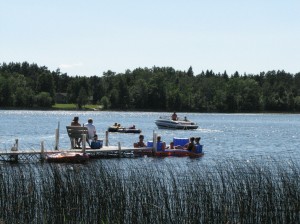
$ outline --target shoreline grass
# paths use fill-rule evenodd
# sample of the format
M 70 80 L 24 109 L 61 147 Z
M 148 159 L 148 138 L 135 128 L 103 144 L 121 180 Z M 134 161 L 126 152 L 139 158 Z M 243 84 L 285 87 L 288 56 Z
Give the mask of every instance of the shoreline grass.
M 53 105 L 51 109 L 58 110 L 79 110 L 78 108 L 76 104 L 56 104 L 54 105 Z M 84 105 L 80 110 L 100 110 L 102 107 L 100 105 L 88 104 L 86 105 Z
M 300 166 L 292 161 L 274 161 L 269 164 L 258 162 L 247 163 L 234 161 L 218 162 L 209 165 L 197 164 L 185 169 L 175 169 L 171 164 L 150 165 L 142 160 L 128 160 L 125 166 L 119 164 L 120 160 L 98 160 L 86 165 L 44 164 L 40 165 L 34 164 L 13 165 L 5 164 L 0 165 L 0 220 L 4 223 L 122 223 L 300 223 Z

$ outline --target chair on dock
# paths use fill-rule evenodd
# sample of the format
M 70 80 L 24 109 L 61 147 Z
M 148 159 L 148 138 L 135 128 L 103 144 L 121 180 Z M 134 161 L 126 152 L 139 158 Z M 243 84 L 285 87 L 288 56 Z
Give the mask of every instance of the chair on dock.
M 87 127 L 75 126 L 66 126 L 67 132 L 71 142 L 71 149 L 74 149 L 76 145 L 75 143 L 75 139 L 82 139 L 84 134 L 87 135 L 88 135 L 88 131 Z

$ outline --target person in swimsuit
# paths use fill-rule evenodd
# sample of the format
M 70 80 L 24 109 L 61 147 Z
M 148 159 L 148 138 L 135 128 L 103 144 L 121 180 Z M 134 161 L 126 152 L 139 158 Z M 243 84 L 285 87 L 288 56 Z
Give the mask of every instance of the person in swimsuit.
M 134 144 L 134 148 L 146 147 L 145 143 L 144 142 L 144 136 L 143 135 L 139 135 L 139 141 L 135 143 Z

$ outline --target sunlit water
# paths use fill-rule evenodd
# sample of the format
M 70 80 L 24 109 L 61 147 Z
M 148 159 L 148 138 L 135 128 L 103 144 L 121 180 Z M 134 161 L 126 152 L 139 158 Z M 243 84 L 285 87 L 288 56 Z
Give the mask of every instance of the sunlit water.
M 79 116 L 79 122 L 82 124 L 87 122 L 88 118 L 93 118 L 99 137 L 105 139 L 105 132 L 109 126 L 115 123 L 119 123 L 123 126 L 128 127 L 134 124 L 140 129 L 145 136 L 145 140 L 152 140 L 153 132 L 161 135 L 163 140 L 168 144 L 172 141 L 173 137 L 180 137 L 201 136 L 201 142 L 204 146 L 205 155 L 202 159 L 177 158 L 174 160 L 187 161 L 192 163 L 202 161 L 210 161 L 226 159 L 237 159 L 250 160 L 259 158 L 300 159 L 299 147 L 300 127 L 300 115 L 296 114 L 214 114 L 192 113 L 178 113 L 179 117 L 187 116 L 188 119 L 198 123 L 199 127 L 197 130 L 170 130 L 158 129 L 154 122 L 160 116 L 172 115 L 169 113 L 145 112 L 117 112 L 87 111 L 83 112 L 73 111 L 28 111 L 0 110 L 0 119 L 1 123 L 0 136 L 0 151 L 9 151 L 17 138 L 19 141 L 19 150 L 28 150 L 26 149 L 40 150 L 41 141 L 44 141 L 46 150 L 53 150 L 55 145 L 55 129 L 59 128 L 60 132 L 59 145 L 59 149 L 67 149 L 71 146 L 66 130 L 66 126 L 70 125 L 71 121 L 74 116 Z M 138 141 L 138 134 L 109 133 L 109 145 L 117 145 L 120 141 L 121 147 L 131 147 L 134 142 Z

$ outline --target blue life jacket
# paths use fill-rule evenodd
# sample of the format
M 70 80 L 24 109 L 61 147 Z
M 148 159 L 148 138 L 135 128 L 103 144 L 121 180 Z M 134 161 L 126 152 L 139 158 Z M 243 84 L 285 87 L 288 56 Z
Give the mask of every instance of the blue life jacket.
M 102 147 L 103 143 L 103 141 L 98 140 L 96 141 L 92 141 L 91 144 L 91 148 L 94 149 L 100 149 Z
M 162 151 L 163 142 L 157 142 L 157 151 Z
M 196 146 L 195 144 L 196 152 L 197 153 L 202 153 L 203 145 L 201 145 L 197 144 Z

